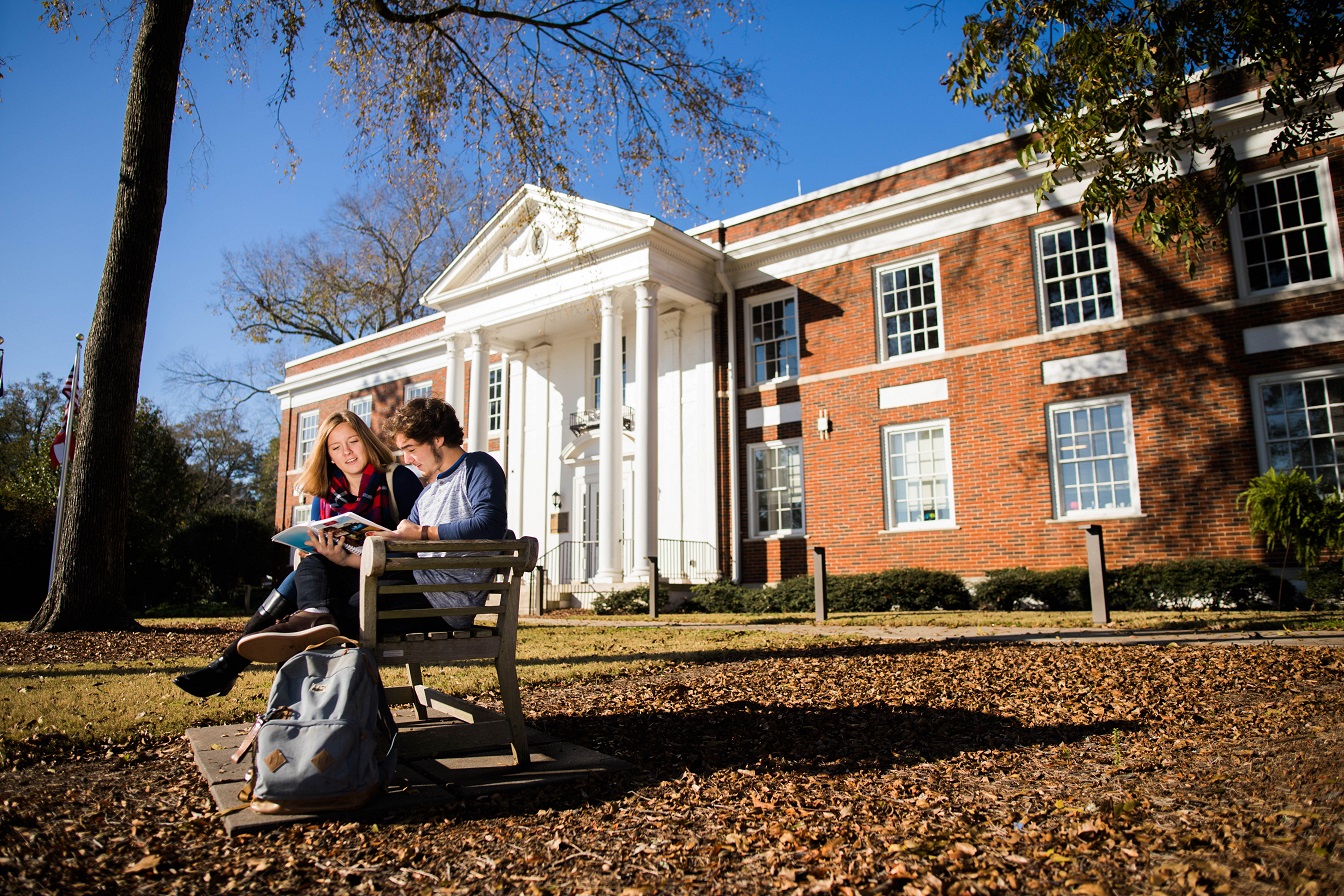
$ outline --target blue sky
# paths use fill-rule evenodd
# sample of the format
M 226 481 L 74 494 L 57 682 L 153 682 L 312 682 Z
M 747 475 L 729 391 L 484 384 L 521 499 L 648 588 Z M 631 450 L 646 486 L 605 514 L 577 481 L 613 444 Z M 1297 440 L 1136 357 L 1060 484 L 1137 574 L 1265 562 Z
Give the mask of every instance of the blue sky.
M 121 47 L 85 26 L 59 36 L 41 26 L 37 0 L 0 3 L 0 55 L 11 60 L 0 86 L 0 316 L 6 383 L 30 379 L 45 371 L 63 379 L 73 356 L 76 334 L 89 328 L 106 251 L 116 186 L 125 92 L 117 72 Z M 704 216 L 670 222 L 683 227 L 744 212 L 999 132 L 979 110 L 955 106 L 938 81 L 959 41 L 960 18 L 979 4 L 950 0 L 948 22 L 937 28 L 906 4 L 852 0 L 831 4 L 778 0 L 762 3 L 762 26 L 721 45 L 722 52 L 758 62 L 782 152 L 781 162 L 755 165 L 740 191 L 710 198 L 692 182 L 688 194 Z M 322 72 L 302 71 L 298 97 L 283 114 L 303 162 L 292 179 L 280 171 L 273 110 L 266 105 L 274 84 L 261 75 L 253 84 L 228 84 L 221 66 L 189 56 L 188 71 L 196 90 L 201 122 L 180 120 L 175 130 L 169 198 L 152 295 L 139 389 L 177 418 L 191 413 L 191 398 L 166 384 L 163 364 L 186 348 L 217 362 L 257 350 L 231 336 L 229 319 L 212 313 L 223 251 L 314 229 L 337 196 L 358 184 L 344 162 L 350 134 L 339 119 L 323 117 L 319 107 L 326 84 Z M 580 191 L 589 198 L 629 207 L 633 202 L 599 178 Z M 650 202 L 634 201 L 637 210 L 658 213 Z

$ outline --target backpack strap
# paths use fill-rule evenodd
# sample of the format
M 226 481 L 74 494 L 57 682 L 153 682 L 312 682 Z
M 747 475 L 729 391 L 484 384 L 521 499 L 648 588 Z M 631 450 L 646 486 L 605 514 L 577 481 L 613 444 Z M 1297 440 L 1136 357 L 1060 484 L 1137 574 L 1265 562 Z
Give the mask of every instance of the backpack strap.
M 392 511 L 398 522 L 402 519 L 401 515 L 399 511 L 396 499 L 394 478 L 396 472 L 402 465 L 398 463 L 394 463 L 390 470 L 386 474 L 386 478 Z

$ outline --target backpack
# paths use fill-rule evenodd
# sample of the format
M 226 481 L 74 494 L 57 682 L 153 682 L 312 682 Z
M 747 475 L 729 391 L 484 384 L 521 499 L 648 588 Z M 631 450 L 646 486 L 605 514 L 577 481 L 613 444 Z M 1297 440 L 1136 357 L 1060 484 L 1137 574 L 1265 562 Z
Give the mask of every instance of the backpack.
M 360 808 L 379 794 L 391 778 L 396 765 L 396 727 L 371 652 L 342 637 L 298 653 L 279 668 L 269 696 L 267 708 L 232 758 L 237 763 L 253 748 L 253 769 L 239 798 L 261 814 L 290 814 Z

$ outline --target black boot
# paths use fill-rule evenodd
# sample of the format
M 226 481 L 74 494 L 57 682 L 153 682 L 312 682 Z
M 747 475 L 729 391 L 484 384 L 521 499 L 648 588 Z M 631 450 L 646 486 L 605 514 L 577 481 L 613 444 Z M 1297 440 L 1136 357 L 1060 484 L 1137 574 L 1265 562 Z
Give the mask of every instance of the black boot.
M 203 699 L 212 696 L 223 696 L 229 692 L 239 674 L 250 665 L 250 661 L 240 655 L 237 650 L 238 639 L 225 648 L 220 657 L 200 669 L 180 674 L 174 678 L 174 683 L 189 694 Z M 291 607 L 288 600 L 277 591 L 272 593 L 253 616 L 246 623 L 240 637 L 270 627 L 290 613 Z

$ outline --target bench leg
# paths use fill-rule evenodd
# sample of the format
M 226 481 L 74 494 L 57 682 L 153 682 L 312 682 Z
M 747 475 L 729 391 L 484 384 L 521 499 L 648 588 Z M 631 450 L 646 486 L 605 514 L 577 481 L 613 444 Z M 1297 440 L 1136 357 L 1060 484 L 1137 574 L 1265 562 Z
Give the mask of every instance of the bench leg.
M 510 733 L 510 741 L 517 766 L 524 767 L 530 765 L 530 756 L 515 664 L 513 659 L 500 656 L 495 663 L 500 687 L 500 693 Z
M 428 717 L 427 700 L 423 683 L 421 666 L 417 663 L 406 665 L 408 681 L 414 692 L 415 696 L 414 706 L 418 721 L 426 721 Z

